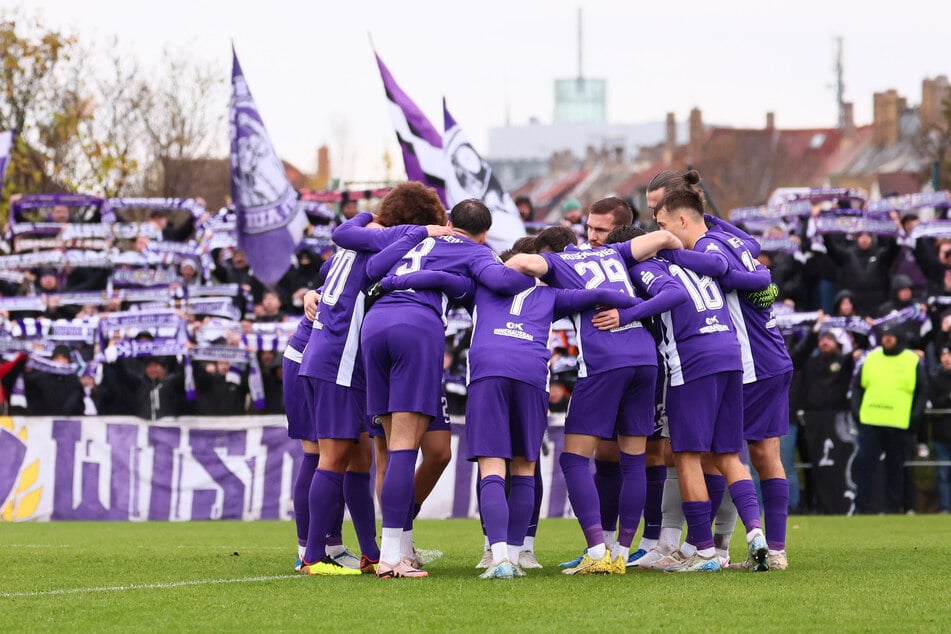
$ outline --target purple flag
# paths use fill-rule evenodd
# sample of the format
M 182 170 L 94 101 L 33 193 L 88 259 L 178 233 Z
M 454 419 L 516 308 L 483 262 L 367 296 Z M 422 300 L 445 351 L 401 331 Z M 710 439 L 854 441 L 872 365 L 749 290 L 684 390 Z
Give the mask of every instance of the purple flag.
M 492 225 L 487 236 L 487 241 L 494 250 L 501 252 L 511 247 L 517 239 L 526 235 L 524 224 L 512 198 L 502 187 L 488 162 L 484 160 L 470 143 L 464 132 L 448 111 L 444 98 L 443 102 L 445 135 L 444 134 L 444 151 L 448 166 L 446 182 L 446 202 L 450 208 L 460 201 L 471 198 L 482 200 L 492 212 Z
M 6 170 L 12 153 L 15 136 L 15 131 L 9 131 L 0 132 L 0 189 L 2 189 L 5 179 Z
M 297 207 L 297 196 L 287 179 L 284 168 L 271 143 L 244 78 L 237 56 L 233 52 L 232 93 L 230 116 L 231 150 L 231 189 L 237 217 L 239 246 L 245 251 L 255 276 L 267 286 L 276 283 L 290 267 L 290 258 L 307 225 L 306 215 Z
M 417 181 L 436 190 L 441 200 L 446 204 L 445 182 L 447 169 L 441 136 L 426 117 L 395 81 L 379 56 L 375 54 L 389 104 L 388 105 L 403 156 L 405 169 L 409 180 Z

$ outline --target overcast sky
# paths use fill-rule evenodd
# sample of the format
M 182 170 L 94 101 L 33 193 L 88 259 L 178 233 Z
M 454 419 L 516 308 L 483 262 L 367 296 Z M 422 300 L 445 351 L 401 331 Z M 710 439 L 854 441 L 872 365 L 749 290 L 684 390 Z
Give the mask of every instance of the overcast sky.
M 401 177 L 402 167 L 368 36 L 402 87 L 441 130 L 441 97 L 446 96 L 450 110 L 478 149 L 486 154 L 489 127 L 525 123 L 532 116 L 547 124 L 553 120 L 553 79 L 577 76 L 578 6 L 583 8 L 584 75 L 608 80 L 608 119 L 616 124 L 660 121 L 670 111 L 682 122 L 694 106 L 702 109 L 705 122 L 740 127 L 762 127 L 767 111 L 774 111 L 779 127 L 824 127 L 836 124 L 833 63 L 835 35 L 844 37 L 846 99 L 854 102 L 857 125 L 872 120 L 872 92 L 895 88 L 913 104 L 920 103 L 921 79 L 951 72 L 951 2 L 910 0 L 884 6 L 866 1 L 804 0 L 780 3 L 759 1 L 503 0 L 456 1 L 312 0 L 249 1 L 174 0 L 144 1 L 116 0 L 0 0 L 0 6 L 38 8 L 44 23 L 76 33 L 86 42 L 119 36 L 120 46 L 149 65 L 157 63 L 165 45 L 193 50 L 195 57 L 219 65 L 230 86 L 230 45 L 234 43 L 248 83 L 279 154 L 309 173 L 316 167 L 316 148 L 323 143 L 344 154 L 345 165 L 334 165 L 335 174 L 357 179 L 381 179 L 383 150 L 389 147 Z

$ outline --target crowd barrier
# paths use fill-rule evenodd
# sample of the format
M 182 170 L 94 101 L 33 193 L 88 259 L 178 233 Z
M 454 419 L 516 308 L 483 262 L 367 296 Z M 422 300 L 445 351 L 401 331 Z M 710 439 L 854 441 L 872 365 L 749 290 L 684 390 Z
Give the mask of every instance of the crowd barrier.
M 0 521 L 99 520 L 132 521 L 180 521 L 222 519 L 244 520 L 293 519 L 292 485 L 302 454 L 299 441 L 288 439 L 284 416 L 186 417 L 148 421 L 133 417 L 15 417 L 0 417 Z M 477 517 L 474 489 L 476 477 L 475 464 L 456 457 L 465 453 L 465 435 L 461 419 L 452 423 L 452 461 L 422 510 L 420 518 Z M 541 462 L 545 491 L 542 508 L 544 517 L 563 517 L 571 515 L 562 473 L 553 459 L 563 448 L 563 419 L 557 419 L 548 433 Z
M 219 519 L 248 520 L 293 518 L 292 485 L 302 454 L 299 441 L 288 439 L 284 416 L 186 417 L 148 421 L 133 417 L 13 417 L 0 417 L 0 521 L 101 520 L 130 521 L 182 521 Z M 813 464 L 799 464 L 795 467 L 813 469 L 817 487 L 824 490 L 825 512 L 850 513 L 855 491 L 848 468 L 854 455 L 854 436 L 833 418 L 826 425 L 807 428 L 817 458 Z M 452 460 L 421 512 L 420 518 L 462 518 L 478 516 L 474 493 L 477 474 L 475 464 L 465 460 L 465 430 L 460 416 L 452 421 Z M 541 517 L 572 517 L 564 479 L 555 459 L 564 447 L 564 415 L 552 415 L 540 462 L 544 488 Z M 907 463 L 911 467 L 943 466 L 948 463 L 921 460 Z

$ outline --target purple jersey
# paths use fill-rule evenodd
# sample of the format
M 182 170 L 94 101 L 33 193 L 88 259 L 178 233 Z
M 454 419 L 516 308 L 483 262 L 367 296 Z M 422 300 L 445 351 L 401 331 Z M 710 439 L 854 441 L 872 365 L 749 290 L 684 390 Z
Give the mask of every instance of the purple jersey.
M 360 334 L 365 308 L 365 270 L 370 257 L 413 230 L 425 235 L 425 227 L 405 225 L 384 229 L 364 229 L 372 218 L 372 214 L 362 213 L 336 229 L 333 238 L 341 247 L 334 253 L 324 285 L 310 337 L 302 358 L 300 376 L 310 377 L 347 387 L 365 388 L 365 382 L 362 356 L 359 352 Z
M 632 321 L 609 331 L 601 331 L 592 325 L 592 319 L 597 309 L 590 308 L 574 315 L 572 319 L 577 335 L 579 378 L 619 368 L 644 365 L 657 366 L 656 345 L 651 335 L 639 320 Z M 628 267 L 636 263 L 631 254 L 629 241 L 588 250 L 582 250 L 570 245 L 564 252 L 541 254 L 550 268 L 542 280 L 556 287 L 566 289 L 610 289 L 634 297 L 634 291 L 627 273 Z
M 783 374 L 792 370 L 792 363 L 775 319 L 773 309 L 759 309 L 749 301 L 745 292 L 740 292 L 730 287 L 728 272 L 722 282 L 731 316 L 735 325 L 743 362 L 743 384 Z M 731 270 L 756 271 L 757 263 L 741 238 L 716 230 L 711 230 L 696 242 L 694 250 L 701 252 L 719 252 L 727 257 Z
M 284 352 L 284 357 L 300 365 L 302 359 L 303 353 L 309 340 L 313 327 L 313 322 L 303 315 L 298 326 L 288 343 Z
M 632 278 L 638 289 L 648 297 L 654 298 L 664 296 L 669 298 L 669 309 L 659 315 L 661 334 L 660 351 L 665 361 L 671 386 L 679 386 L 699 378 L 721 372 L 742 370 L 740 350 L 732 320 L 722 292 L 716 280 L 660 258 L 653 258 L 637 264 L 630 270 Z
M 406 253 L 398 263 L 388 268 L 387 276 L 401 276 L 424 270 L 444 272 L 470 278 L 495 291 L 505 294 L 513 294 L 528 289 L 534 285 L 533 279 L 503 266 L 487 246 L 458 235 L 425 238 Z M 409 289 L 394 291 L 385 295 L 374 304 L 374 308 L 384 306 L 393 309 L 412 307 L 422 307 L 434 311 L 445 323 L 445 316 L 448 305 L 448 297 L 441 290 L 417 290 Z M 378 254 L 378 258 L 389 257 L 389 252 Z
M 611 301 L 621 294 L 605 289 L 597 291 L 557 289 L 539 284 L 513 296 L 498 295 L 480 285 L 476 288 L 472 341 L 468 356 L 467 383 L 489 377 L 502 377 L 523 382 L 547 391 L 549 387 L 549 361 L 551 354 L 548 345 L 554 319 L 592 307 L 598 303 Z

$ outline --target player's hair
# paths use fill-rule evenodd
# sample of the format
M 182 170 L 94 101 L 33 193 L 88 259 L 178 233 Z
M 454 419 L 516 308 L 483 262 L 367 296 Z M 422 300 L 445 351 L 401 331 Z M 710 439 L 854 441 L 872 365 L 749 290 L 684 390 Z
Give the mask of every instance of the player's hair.
M 538 252 L 535 240 L 535 236 L 525 236 L 515 241 L 510 249 L 503 251 L 498 257 L 504 262 L 518 254 L 537 254 Z
M 646 234 L 645 230 L 630 224 L 626 225 L 622 225 L 617 227 L 610 232 L 605 241 L 605 244 L 611 244 L 625 242 Z
M 688 209 L 694 212 L 702 218 L 704 211 L 703 197 L 691 188 L 673 188 L 675 189 L 665 190 L 665 194 L 655 208 L 654 216 L 661 211 L 671 212 L 682 209 Z
M 488 231 L 492 224 L 492 213 L 483 202 L 477 199 L 471 198 L 459 202 L 452 208 L 450 215 L 453 227 L 466 232 L 472 236 L 478 236 Z
M 535 236 L 525 236 L 516 240 L 510 250 L 514 253 L 522 253 L 535 254 L 539 251 L 537 249 Z
M 403 224 L 426 225 L 430 224 L 443 225 L 447 223 L 446 211 L 436 191 L 417 182 L 406 182 L 395 186 L 381 201 L 378 217 L 379 223 L 387 227 Z
M 563 226 L 554 226 L 544 229 L 534 237 L 536 253 L 550 252 L 559 253 L 565 250 L 568 245 L 577 245 L 578 241 L 577 235 L 571 228 Z
M 628 225 L 633 223 L 633 212 L 629 204 L 621 198 L 615 197 L 607 197 L 592 204 L 589 210 L 589 215 L 612 215 L 613 221 L 615 225 Z
M 705 196 L 702 188 L 700 184 L 702 180 L 699 172 L 693 168 L 682 173 L 671 170 L 665 170 L 660 172 L 653 177 L 649 183 L 646 190 L 648 193 L 662 189 L 666 192 L 672 189 L 679 189 L 683 188 L 690 189 L 699 195 L 701 202 L 705 202 Z

